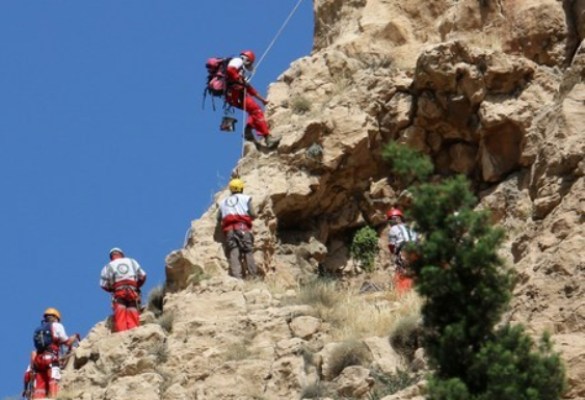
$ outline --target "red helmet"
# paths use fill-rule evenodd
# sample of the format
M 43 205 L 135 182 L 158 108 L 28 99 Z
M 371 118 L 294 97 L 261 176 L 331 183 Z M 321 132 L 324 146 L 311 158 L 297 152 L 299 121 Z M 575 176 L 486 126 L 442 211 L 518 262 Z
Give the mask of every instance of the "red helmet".
M 404 218 L 404 216 L 401 210 L 396 208 L 393 208 L 386 212 L 386 214 L 388 219 L 390 219 L 393 217 L 399 217 Z
M 255 55 L 253 51 L 249 50 L 245 50 L 240 53 L 241 56 L 245 56 L 249 61 L 250 64 L 253 64 L 255 61 Z

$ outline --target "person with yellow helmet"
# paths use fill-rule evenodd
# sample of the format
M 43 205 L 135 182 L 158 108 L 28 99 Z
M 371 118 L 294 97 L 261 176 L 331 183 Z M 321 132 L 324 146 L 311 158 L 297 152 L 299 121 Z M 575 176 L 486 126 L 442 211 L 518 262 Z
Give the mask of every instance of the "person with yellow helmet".
M 113 320 L 112 332 L 119 332 L 134 328 L 139 326 L 139 313 L 141 297 L 140 289 L 146 280 L 146 274 L 140 265 L 135 259 L 125 256 L 124 252 L 119 247 L 114 247 L 109 252 L 110 262 L 103 267 L 100 276 L 100 285 L 102 289 L 112 294 Z
M 244 258 L 247 268 L 247 275 L 253 277 L 257 276 L 257 268 L 253 257 L 254 243 L 254 238 L 251 231 L 252 227 L 252 221 L 257 217 L 253 206 L 251 196 L 244 194 L 244 182 L 238 178 L 234 178 L 228 184 L 231 195 L 219 202 L 218 207 L 217 219 L 221 226 L 224 233 L 228 255 L 229 268 L 232 276 L 237 278 L 242 279 L 242 265 L 239 258 Z
M 31 365 L 29 379 L 34 379 L 32 383 L 32 387 L 29 394 L 33 399 L 56 398 L 58 391 L 58 383 L 61 378 L 59 359 L 60 351 L 61 346 L 67 346 L 70 350 L 74 343 L 80 339 L 79 334 L 68 336 L 61 322 L 61 314 L 56 308 L 48 307 L 43 314 L 43 319 L 40 326 L 35 331 L 33 337 L 35 348 L 31 355 Z

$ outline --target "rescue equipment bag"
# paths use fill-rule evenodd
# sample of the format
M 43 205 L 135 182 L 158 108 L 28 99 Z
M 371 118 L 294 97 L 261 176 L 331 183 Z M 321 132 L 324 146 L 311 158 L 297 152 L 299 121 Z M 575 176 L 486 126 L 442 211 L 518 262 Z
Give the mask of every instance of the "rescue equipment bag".
M 212 57 L 207 60 L 205 65 L 207 70 L 207 81 L 204 94 L 208 93 L 212 96 L 216 97 L 220 97 L 224 95 L 227 88 L 226 78 L 227 76 L 227 66 L 231 58 Z
M 51 323 L 47 322 L 42 322 L 40 326 L 35 329 L 33 336 L 33 341 L 35 348 L 38 353 L 41 353 L 45 351 L 53 341 L 51 329 Z

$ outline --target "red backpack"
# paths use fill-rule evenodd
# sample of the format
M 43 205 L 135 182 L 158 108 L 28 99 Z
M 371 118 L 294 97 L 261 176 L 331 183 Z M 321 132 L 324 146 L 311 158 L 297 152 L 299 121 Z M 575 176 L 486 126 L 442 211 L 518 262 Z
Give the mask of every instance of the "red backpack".
M 213 97 L 224 97 L 227 89 L 227 67 L 231 58 L 211 57 L 206 62 L 205 66 L 207 70 L 207 78 L 206 85 L 204 89 L 203 102 L 208 93 L 212 98 L 213 109 L 215 106 L 213 102 Z

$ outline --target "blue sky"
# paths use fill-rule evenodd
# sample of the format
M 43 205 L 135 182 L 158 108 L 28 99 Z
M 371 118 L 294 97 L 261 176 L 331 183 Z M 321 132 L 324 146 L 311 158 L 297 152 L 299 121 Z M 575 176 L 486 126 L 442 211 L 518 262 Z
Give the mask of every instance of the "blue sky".
M 240 135 L 218 132 L 221 112 L 201 108 L 205 60 L 212 55 L 233 55 L 248 47 L 261 56 L 298 0 L 199 1 L 187 0 L 160 0 L 42 1 L 0 0 L 0 5 L 0 179 L 3 188 L 0 200 L 0 246 L 3 266 L 0 287 L 4 303 L 2 341 L 4 348 L 0 372 L 0 399 L 21 393 L 22 377 L 32 345 L 32 333 L 47 306 L 60 309 L 67 332 L 84 334 L 110 313 L 109 296 L 98 287 L 99 273 L 112 246 L 122 247 L 128 255 L 137 259 L 149 275 L 144 294 L 164 281 L 164 256 L 181 245 L 191 220 L 198 218 L 211 204 L 213 194 L 226 184 L 240 153 Z M 296 59 L 311 53 L 313 30 L 312 0 L 304 0 L 257 72 L 253 83 L 261 93 Z

